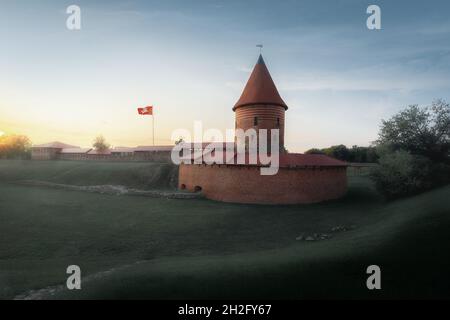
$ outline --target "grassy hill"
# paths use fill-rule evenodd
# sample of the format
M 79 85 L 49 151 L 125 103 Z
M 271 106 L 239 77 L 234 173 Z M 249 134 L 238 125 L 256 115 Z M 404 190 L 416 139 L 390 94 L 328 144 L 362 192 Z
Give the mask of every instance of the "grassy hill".
M 137 188 L 148 189 L 171 189 L 176 188 L 178 176 L 178 167 L 168 163 L 132 162 L 108 162 L 86 161 L 28 161 L 2 160 L 0 163 L 0 181 L 33 180 L 41 180 L 55 183 L 90 186 L 91 185 L 120 185 Z
M 9 182 L 19 179 L 36 179 L 64 183 L 76 182 L 81 185 L 106 181 L 136 183 L 124 173 L 148 169 L 153 165 L 134 163 L 100 163 L 44 162 L 0 162 L 0 272 L 0 298 L 11 298 L 23 294 L 36 298 L 315 298 L 413 298 L 450 297 L 450 281 L 445 275 L 450 266 L 450 209 L 450 186 L 407 199 L 386 203 L 375 191 L 367 177 L 352 177 L 348 194 L 344 199 L 319 204 L 291 206 L 269 206 L 226 204 L 205 200 L 182 200 L 108 195 L 16 185 Z M 82 291 L 70 292 L 64 289 L 66 266 L 76 264 L 82 268 Z M 373 292 L 366 289 L 366 267 L 372 264 L 380 265 L 382 272 L 382 290 Z M 302 234 L 329 233 L 333 238 L 321 241 L 297 241 L 296 237 Z M 355 226 L 351 231 L 333 233 L 329 230 L 338 225 Z M 157 186 L 170 187 L 170 183 L 148 183 L 144 178 L 139 184 L 146 187 Z M 76 177 L 82 172 L 90 172 L 100 178 Z M 145 173 L 152 178 L 156 173 Z

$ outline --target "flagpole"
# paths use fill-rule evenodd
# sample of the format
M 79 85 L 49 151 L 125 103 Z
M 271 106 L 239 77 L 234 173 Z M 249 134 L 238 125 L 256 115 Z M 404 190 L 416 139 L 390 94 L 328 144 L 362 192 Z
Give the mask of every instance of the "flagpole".
M 153 146 L 155 146 L 155 135 L 154 120 L 154 112 L 152 109 L 152 128 L 153 132 L 152 134 L 153 142 Z

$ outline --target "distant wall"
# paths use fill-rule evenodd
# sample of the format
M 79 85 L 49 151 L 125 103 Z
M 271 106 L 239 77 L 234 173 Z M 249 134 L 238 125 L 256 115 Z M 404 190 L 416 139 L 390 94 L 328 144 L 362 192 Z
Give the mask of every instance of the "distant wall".
M 31 156 L 32 160 L 54 160 L 57 158 L 57 154 L 62 150 L 58 148 L 39 148 L 33 147 L 31 152 Z
M 338 198 L 346 194 L 347 186 L 346 167 L 289 168 L 280 168 L 276 175 L 268 176 L 260 175 L 260 168 L 255 166 L 217 165 L 191 165 L 181 164 L 179 170 L 179 179 L 178 184 L 179 188 L 192 192 L 201 191 L 207 198 L 220 201 L 243 203 L 276 204 L 312 203 Z
M 56 148 L 37 148 L 32 148 L 31 157 L 32 160 L 71 160 L 94 161 L 145 161 L 156 162 L 171 163 L 171 151 L 145 151 L 141 152 L 139 151 L 132 153 L 123 153 L 101 154 L 73 153 L 60 153 L 62 149 Z

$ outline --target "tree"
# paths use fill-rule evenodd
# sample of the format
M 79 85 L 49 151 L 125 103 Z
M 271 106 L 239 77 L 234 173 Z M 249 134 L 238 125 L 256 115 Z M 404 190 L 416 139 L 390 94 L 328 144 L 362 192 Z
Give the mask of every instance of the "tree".
M 344 145 L 339 145 L 333 146 L 321 149 L 315 148 L 310 149 L 305 152 L 307 154 L 324 154 L 337 159 L 344 161 L 352 162 L 369 163 L 373 163 L 378 161 L 378 156 L 377 156 L 375 147 L 372 146 L 368 147 L 363 147 L 354 145 L 350 150 Z
M 372 171 L 371 176 L 380 192 L 390 198 L 415 194 L 450 182 L 450 172 L 449 155 L 450 143 L 449 139 L 450 129 L 450 105 L 442 100 L 434 100 L 431 106 L 421 108 L 416 105 L 411 105 L 388 120 L 383 120 L 376 145 L 379 156 L 379 166 Z
M 22 135 L 2 135 L 0 138 L 0 158 L 9 159 L 29 159 L 31 156 L 31 143 L 30 139 L 26 136 Z
M 93 146 L 97 151 L 102 152 L 107 151 L 110 147 L 110 145 L 106 142 L 105 138 L 101 135 L 100 135 L 96 137 L 93 143 Z
M 378 145 L 389 145 L 395 150 L 405 150 L 415 155 L 421 155 L 438 162 L 448 162 L 450 147 L 450 105 L 443 100 L 434 100 L 431 106 L 421 108 L 417 105 L 411 105 L 388 120 L 383 120 L 377 142 Z
M 376 148 L 372 146 L 367 147 L 363 147 L 355 145 L 350 149 L 349 150 L 349 157 L 348 161 L 352 162 L 363 163 L 376 163 L 378 160 L 378 156 L 376 152 Z
M 348 149 L 345 145 L 341 144 L 341 145 L 332 146 L 323 150 L 325 154 L 331 157 L 333 157 L 340 160 L 347 161 L 349 160 L 349 157 L 350 153 Z
M 305 154 L 324 154 L 326 153 L 322 150 L 324 149 L 312 148 L 310 149 L 306 151 L 305 150 Z

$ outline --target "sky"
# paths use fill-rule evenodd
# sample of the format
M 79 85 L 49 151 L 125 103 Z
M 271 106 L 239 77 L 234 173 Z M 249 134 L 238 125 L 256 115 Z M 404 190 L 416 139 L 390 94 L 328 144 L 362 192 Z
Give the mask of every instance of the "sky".
M 193 130 L 194 121 L 201 119 L 204 129 L 215 128 L 224 131 L 234 127 L 233 106 L 239 97 L 259 54 L 256 44 L 264 44 L 263 56 L 281 95 L 289 107 L 286 116 L 286 148 L 292 152 L 302 152 L 313 147 L 320 148 L 338 144 L 367 146 L 376 139 L 381 119 L 386 119 L 410 104 L 428 105 L 436 98 L 450 99 L 450 1 L 378 1 L 372 0 L 298 1 L 196 1 L 192 0 L 176 1 L 48 1 L 0 0 L 0 133 L 28 135 L 34 144 L 59 141 L 80 146 L 90 146 L 97 135 L 102 134 L 112 146 L 152 145 L 152 117 L 137 115 L 136 107 L 154 105 L 156 144 L 165 145 L 173 143 L 171 135 L 177 129 Z M 71 31 L 66 28 L 66 8 L 73 3 L 81 8 L 81 30 Z M 381 8 L 381 30 L 368 30 L 366 8 L 373 3 Z

